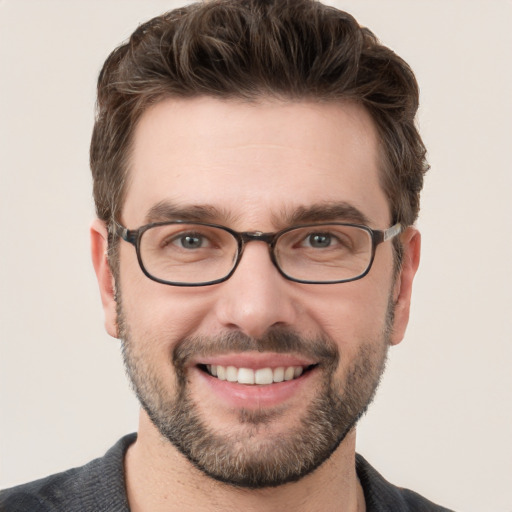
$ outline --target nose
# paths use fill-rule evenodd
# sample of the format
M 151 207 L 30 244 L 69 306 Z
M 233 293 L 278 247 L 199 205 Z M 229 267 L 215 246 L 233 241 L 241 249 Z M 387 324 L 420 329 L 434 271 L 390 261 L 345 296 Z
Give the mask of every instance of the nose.
M 268 245 L 262 242 L 254 241 L 247 244 L 239 264 L 233 275 L 219 287 L 219 299 L 216 304 L 216 316 L 224 329 L 238 330 L 252 337 L 259 337 L 272 327 L 293 325 L 297 318 L 298 308 L 293 296 L 294 283 L 285 279 L 273 264 L 269 255 Z

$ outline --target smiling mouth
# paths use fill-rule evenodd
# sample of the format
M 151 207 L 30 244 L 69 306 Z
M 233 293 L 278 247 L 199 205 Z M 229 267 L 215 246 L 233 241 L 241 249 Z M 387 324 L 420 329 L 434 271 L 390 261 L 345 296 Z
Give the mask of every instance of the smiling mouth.
M 311 370 L 318 365 L 300 366 L 292 366 L 272 368 L 268 367 L 256 369 L 244 368 L 238 368 L 234 366 L 210 365 L 203 365 L 199 364 L 199 369 L 220 380 L 247 385 L 268 385 L 297 379 L 307 372 Z

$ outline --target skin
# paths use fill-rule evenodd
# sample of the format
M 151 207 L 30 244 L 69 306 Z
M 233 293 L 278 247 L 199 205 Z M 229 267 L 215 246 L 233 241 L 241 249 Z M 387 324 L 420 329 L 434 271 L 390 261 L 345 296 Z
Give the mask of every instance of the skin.
M 216 208 L 214 221 L 240 231 L 275 231 L 289 225 L 290 217 L 300 208 L 345 202 L 360 211 L 371 228 L 386 229 L 391 225 L 389 206 L 381 187 L 377 135 L 372 119 L 362 107 L 351 103 L 280 102 L 266 99 L 252 104 L 205 98 L 164 100 L 144 113 L 136 129 L 130 163 L 128 189 L 120 220 L 130 230 L 150 222 L 146 214 L 163 200 L 183 208 L 201 204 Z M 141 273 L 133 246 L 121 241 L 119 281 L 123 300 L 123 310 L 138 350 L 172 396 L 174 389 L 174 374 L 169 355 L 180 339 L 193 336 L 214 336 L 236 331 L 258 338 L 275 326 L 290 328 L 310 337 L 324 336 L 334 340 L 341 356 L 335 376 L 341 386 L 362 345 L 367 342 L 396 344 L 402 340 L 408 322 L 412 282 L 419 263 L 420 235 L 411 226 L 401 234 L 405 257 L 399 275 L 394 277 L 392 245 L 386 242 L 378 247 L 371 272 L 361 280 L 335 285 L 306 285 L 285 280 L 269 260 L 267 245 L 258 241 L 248 244 L 236 273 L 226 282 L 201 288 L 178 288 L 153 282 Z M 237 489 L 206 477 L 161 436 L 145 412 L 141 411 L 138 440 L 129 450 L 125 461 L 128 496 L 132 510 L 232 510 L 236 507 L 257 511 L 284 509 L 315 511 L 346 510 L 364 510 L 364 498 L 355 473 L 355 429 L 350 432 L 331 457 L 315 471 L 297 482 L 260 490 Z M 188 384 L 200 414 L 214 431 L 245 435 L 248 426 L 239 422 L 237 411 L 207 385 L 195 366 L 187 368 Z M 113 337 L 118 336 L 114 283 L 106 258 L 106 226 L 98 219 L 91 227 L 92 253 L 104 308 L 106 329 Z M 292 429 L 320 388 L 320 370 L 278 405 L 282 414 L 254 434 L 262 442 Z M 388 341 L 383 338 L 389 301 L 395 306 L 392 330 Z M 258 409 L 257 399 L 248 399 L 247 408 Z M 354 218 L 338 218 L 329 220 L 350 221 Z M 180 496 L 179 504 L 174 503 L 173 496 Z M 228 355 L 236 361 L 237 354 Z

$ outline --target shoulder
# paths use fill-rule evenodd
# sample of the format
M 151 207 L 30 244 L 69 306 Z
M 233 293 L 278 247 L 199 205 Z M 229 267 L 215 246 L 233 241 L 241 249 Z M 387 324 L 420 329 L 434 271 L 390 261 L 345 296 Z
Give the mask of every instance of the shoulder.
M 453 512 L 446 508 L 435 504 L 423 497 L 413 491 L 395 486 L 390 483 L 383 478 L 361 455 L 356 454 L 356 466 L 358 477 L 363 488 L 367 507 L 367 512 Z
M 0 492 L 0 511 L 5 512 L 51 512 L 63 510 L 68 512 L 109 511 L 124 512 L 128 510 L 125 492 L 123 462 L 126 449 L 136 438 L 135 433 L 122 438 L 102 457 L 94 460 L 81 467 L 75 468 L 38 480 L 11 488 Z

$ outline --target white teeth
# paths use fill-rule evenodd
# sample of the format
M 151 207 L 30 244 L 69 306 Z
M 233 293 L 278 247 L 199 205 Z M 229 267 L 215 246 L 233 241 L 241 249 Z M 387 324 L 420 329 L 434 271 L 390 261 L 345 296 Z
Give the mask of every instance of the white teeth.
M 217 377 L 221 380 L 226 380 L 226 371 L 225 367 L 218 365 L 217 366 Z
M 226 376 L 226 380 L 230 382 L 235 382 L 239 379 L 238 375 L 238 371 L 236 367 L 232 366 L 228 366 L 226 369 L 225 376 Z
M 294 367 L 289 367 L 285 369 L 284 376 L 284 380 L 287 381 L 291 380 L 294 378 L 294 374 L 295 370 Z
M 273 372 L 271 368 L 263 368 L 255 371 L 255 383 L 261 385 L 272 384 L 273 380 Z
M 284 374 L 285 370 L 284 367 L 279 367 L 273 370 L 273 381 L 276 382 L 282 382 L 284 379 Z
M 279 367 L 273 369 L 269 367 L 255 370 L 246 368 L 237 368 L 233 366 L 210 365 L 206 365 L 207 370 L 212 376 L 216 376 L 220 380 L 225 380 L 231 382 L 237 382 L 241 384 L 252 385 L 266 385 L 285 381 L 289 381 L 299 377 L 303 374 L 304 368 L 301 366 Z
M 245 368 L 240 368 L 238 371 L 238 382 L 241 384 L 254 384 L 255 382 L 255 374 L 254 370 Z

